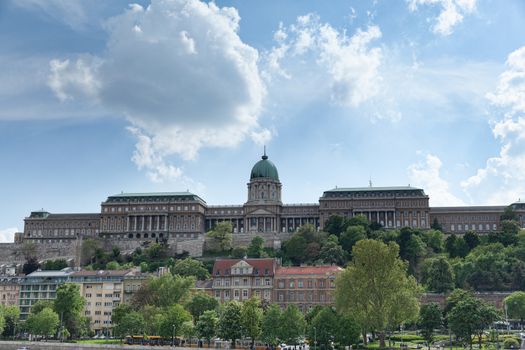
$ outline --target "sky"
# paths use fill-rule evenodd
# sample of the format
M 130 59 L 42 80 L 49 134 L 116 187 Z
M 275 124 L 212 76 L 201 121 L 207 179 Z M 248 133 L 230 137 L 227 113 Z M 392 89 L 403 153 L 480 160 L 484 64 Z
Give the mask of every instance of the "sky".
M 110 195 L 122 192 L 189 191 L 198 194 L 209 204 L 244 204 L 251 167 L 261 157 L 265 145 L 270 160 L 277 166 L 283 187 L 283 203 L 315 203 L 324 191 L 337 187 L 404 186 L 422 187 L 430 197 L 430 206 L 485 205 L 507 205 L 525 197 L 525 2 L 521 0 L 314 0 L 214 1 L 182 0 L 122 1 L 32 0 L 0 1 L 0 242 L 12 241 L 14 232 L 23 230 L 23 220 L 31 211 L 43 209 L 55 213 L 100 212 L 100 203 Z

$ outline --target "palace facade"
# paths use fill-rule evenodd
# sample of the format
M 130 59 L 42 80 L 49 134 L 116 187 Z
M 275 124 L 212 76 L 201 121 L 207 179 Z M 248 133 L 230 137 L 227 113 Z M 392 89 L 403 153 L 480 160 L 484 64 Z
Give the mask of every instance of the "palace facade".
M 308 223 L 321 230 L 327 219 L 334 214 L 349 217 L 362 215 L 386 228 L 397 228 L 408 227 L 428 229 L 436 219 L 446 233 L 463 233 L 471 230 L 480 233 L 485 233 L 500 230 L 500 217 L 506 206 L 429 207 L 429 197 L 422 189 L 408 186 L 388 187 L 336 188 L 324 192 L 317 202 L 309 204 L 283 204 L 281 200 L 282 187 L 276 167 L 265 154 L 252 168 L 247 186 L 247 199 L 244 204 L 232 205 L 209 205 L 197 195 L 189 192 L 139 193 L 123 193 L 110 196 L 103 202 L 99 213 L 66 214 L 56 214 L 43 211 L 34 211 L 26 218 L 22 240 L 43 243 L 77 241 L 89 237 L 96 237 L 108 241 L 124 250 L 131 249 L 149 242 L 167 242 L 179 252 L 187 251 L 194 256 L 201 256 L 205 240 L 205 233 L 213 228 L 219 221 L 229 221 L 233 224 L 234 244 L 247 244 L 256 234 L 265 238 L 267 245 L 277 247 L 300 226 Z M 521 227 L 525 227 L 525 203 L 518 202 L 510 205 L 517 211 Z

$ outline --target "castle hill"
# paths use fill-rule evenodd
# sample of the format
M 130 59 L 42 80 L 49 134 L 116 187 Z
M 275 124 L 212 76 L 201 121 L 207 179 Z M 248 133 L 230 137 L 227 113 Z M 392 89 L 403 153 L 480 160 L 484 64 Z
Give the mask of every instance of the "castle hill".
M 525 350 L 525 2 L 521 0 L 330 0 L 293 1 L 181 0 L 2 0 L 0 8 L 0 350 L 132 349 L 309 350 Z

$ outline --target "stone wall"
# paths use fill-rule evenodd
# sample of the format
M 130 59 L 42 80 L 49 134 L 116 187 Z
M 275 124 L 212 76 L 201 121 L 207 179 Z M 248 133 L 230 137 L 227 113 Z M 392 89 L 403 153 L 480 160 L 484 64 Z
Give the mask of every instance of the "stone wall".
M 503 300 L 513 292 L 477 292 L 479 293 L 474 293 L 475 297 L 483 300 L 495 306 L 500 309 L 503 308 Z M 424 293 L 420 300 L 422 304 L 427 304 L 433 302 L 437 303 L 444 307 L 446 299 L 446 295 L 438 293 Z
M 39 243 L 35 243 L 36 251 L 36 256 L 39 260 L 56 259 L 62 259 L 76 261 L 77 254 L 79 253 L 79 248 L 77 240 L 71 240 L 71 241 Z M 25 261 L 25 257 L 23 251 L 24 243 L 2 243 L 0 246 L 0 264 L 12 265 L 23 264 Z

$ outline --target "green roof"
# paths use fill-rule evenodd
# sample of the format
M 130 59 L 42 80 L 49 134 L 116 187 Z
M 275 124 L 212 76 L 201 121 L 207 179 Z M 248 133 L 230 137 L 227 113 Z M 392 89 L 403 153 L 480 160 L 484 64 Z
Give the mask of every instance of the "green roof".
M 251 172 L 250 179 L 251 180 L 255 178 L 268 178 L 276 181 L 280 181 L 279 180 L 278 172 L 276 166 L 272 162 L 268 160 L 268 157 L 265 153 L 262 157 L 262 160 L 258 161 L 253 167 Z
M 365 187 L 345 188 L 343 187 L 339 188 L 335 188 L 325 192 L 361 192 L 382 191 L 397 191 L 418 190 L 422 190 L 419 188 L 408 186 L 393 186 L 391 187 Z
M 198 196 L 190 192 L 145 192 L 141 193 L 122 193 L 113 195 L 108 197 L 107 202 L 114 202 L 125 201 L 129 199 L 141 199 L 141 201 L 151 199 L 156 201 L 160 199 L 165 198 L 190 199 L 200 201 L 204 203 L 206 202 Z

